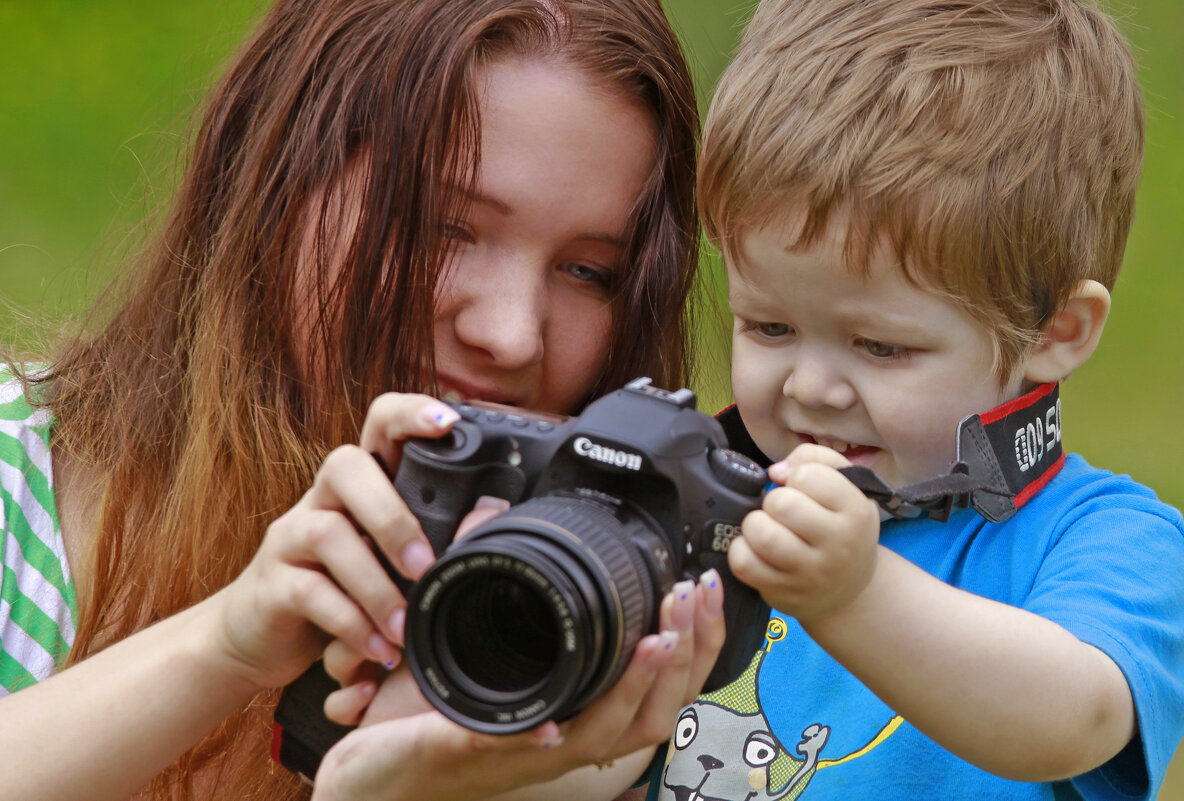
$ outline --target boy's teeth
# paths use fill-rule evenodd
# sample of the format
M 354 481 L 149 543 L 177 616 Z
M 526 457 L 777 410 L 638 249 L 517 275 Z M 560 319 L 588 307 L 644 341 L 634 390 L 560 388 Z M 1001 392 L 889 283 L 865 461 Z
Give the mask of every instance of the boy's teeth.
M 847 442 L 837 440 L 817 439 L 817 443 L 833 450 L 839 453 L 845 453 L 850 446 Z
M 454 390 L 450 390 L 443 395 L 443 400 L 455 402 L 459 402 L 463 401 L 463 398 L 459 392 Z

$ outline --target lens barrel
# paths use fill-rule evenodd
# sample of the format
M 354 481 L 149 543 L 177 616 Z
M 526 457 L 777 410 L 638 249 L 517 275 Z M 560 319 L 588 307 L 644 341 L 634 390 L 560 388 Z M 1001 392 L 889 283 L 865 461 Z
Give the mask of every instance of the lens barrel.
M 632 540 L 631 531 L 636 525 L 650 529 L 639 516 L 620 516 L 616 507 L 593 497 L 565 493 L 531 499 L 484 524 L 451 547 L 413 587 L 409 600 L 406 656 L 413 674 L 430 702 L 447 716 L 472 730 L 506 734 L 527 730 L 547 720 L 563 720 L 575 714 L 613 684 L 628 663 L 638 641 L 656 627 L 658 593 L 654 577 Z

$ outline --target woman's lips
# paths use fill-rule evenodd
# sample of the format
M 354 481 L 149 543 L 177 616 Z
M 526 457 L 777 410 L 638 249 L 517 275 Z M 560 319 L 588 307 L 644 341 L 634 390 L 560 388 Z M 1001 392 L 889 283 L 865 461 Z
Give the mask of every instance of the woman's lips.
M 497 386 L 467 381 L 443 375 L 438 375 L 436 383 L 442 398 L 455 401 L 478 400 L 512 406 L 523 406 L 523 400 L 521 396 Z

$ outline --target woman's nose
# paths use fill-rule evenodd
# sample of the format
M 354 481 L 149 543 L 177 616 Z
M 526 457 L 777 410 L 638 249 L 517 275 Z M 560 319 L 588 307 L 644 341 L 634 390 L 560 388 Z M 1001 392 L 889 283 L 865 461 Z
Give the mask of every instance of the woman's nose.
M 466 345 L 486 352 L 501 369 L 521 369 L 542 360 L 544 346 L 544 336 L 548 313 L 545 283 L 541 270 L 534 270 L 528 265 L 517 263 L 487 272 L 479 281 L 470 275 L 468 287 L 459 287 L 460 307 L 455 316 L 456 337 Z M 464 275 L 455 278 L 466 280 Z
M 801 347 L 795 354 L 794 361 L 782 387 L 783 395 L 805 407 L 818 409 L 822 408 L 845 409 L 852 405 L 856 398 L 854 389 L 842 372 L 833 355 L 824 351 Z

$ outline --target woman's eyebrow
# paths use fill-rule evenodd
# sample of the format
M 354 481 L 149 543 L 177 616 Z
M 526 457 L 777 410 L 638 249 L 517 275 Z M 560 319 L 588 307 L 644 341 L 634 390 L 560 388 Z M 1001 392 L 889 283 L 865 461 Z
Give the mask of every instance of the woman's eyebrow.
M 486 206 L 503 216 L 513 216 L 515 210 L 510 204 L 471 186 L 453 186 L 454 190 L 468 203 Z M 579 235 L 578 239 L 603 242 L 619 249 L 624 247 L 624 239 L 619 235 L 603 231 L 589 231 Z
M 454 186 L 453 189 L 467 201 L 471 203 L 475 203 L 491 207 L 497 212 L 505 216 L 511 216 L 514 212 L 513 208 L 507 203 L 472 187 L 466 186 Z

